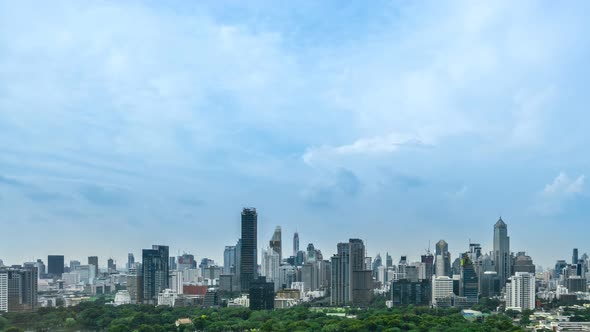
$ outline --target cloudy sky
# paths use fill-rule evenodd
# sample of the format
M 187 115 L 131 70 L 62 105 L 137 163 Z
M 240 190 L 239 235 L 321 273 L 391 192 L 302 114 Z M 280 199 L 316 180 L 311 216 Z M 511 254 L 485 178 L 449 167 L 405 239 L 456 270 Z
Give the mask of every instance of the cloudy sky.
M 198 1 L 70 1 L 0 1 L 0 259 L 12 264 L 56 254 L 83 261 L 87 255 L 112 256 L 123 266 L 128 251 L 137 255 L 153 243 L 169 244 L 173 253 L 186 251 L 220 261 L 224 246 L 237 242 L 242 206 L 255 206 L 259 212 L 259 247 L 267 244 L 276 225 L 283 227 L 284 250 L 290 253 L 292 232 L 299 230 L 302 248 L 312 241 L 327 257 L 335 252 L 337 242 L 353 237 L 365 239 L 370 256 L 388 251 L 397 259 L 402 253 L 415 259 L 439 239 L 446 239 L 453 254 L 467 250 L 470 239 L 491 250 L 493 225 L 500 215 L 508 223 L 512 251 L 527 251 L 539 265 L 570 257 L 573 246 L 588 252 L 589 186 L 586 179 L 589 169 L 590 27 L 588 1 L 382 1 Z

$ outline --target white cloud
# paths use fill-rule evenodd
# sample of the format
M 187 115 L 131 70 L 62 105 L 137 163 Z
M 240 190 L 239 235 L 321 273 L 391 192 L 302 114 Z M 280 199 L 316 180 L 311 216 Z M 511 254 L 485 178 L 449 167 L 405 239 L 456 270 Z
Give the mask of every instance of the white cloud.
M 584 189 L 585 179 L 585 175 L 579 175 L 576 179 L 571 179 L 568 174 L 562 171 L 556 176 L 552 182 L 546 185 L 543 191 L 543 194 L 549 196 L 564 195 L 577 194 L 582 193 Z

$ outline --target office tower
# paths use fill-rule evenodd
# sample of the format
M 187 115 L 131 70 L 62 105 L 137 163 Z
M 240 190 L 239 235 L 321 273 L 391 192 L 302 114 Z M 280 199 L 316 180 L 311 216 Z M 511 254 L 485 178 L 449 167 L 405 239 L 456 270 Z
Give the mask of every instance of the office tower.
M 314 245 L 311 243 L 309 243 L 307 247 L 306 255 L 305 258 L 305 262 L 314 262 L 317 260 L 316 257 L 316 251 Z
M 280 226 L 276 226 L 275 230 L 271 239 L 269 243 L 270 248 L 275 251 L 278 255 L 279 257 L 279 261 L 282 262 L 282 233 L 281 228 Z
M 20 266 L 8 267 L 0 268 L 0 311 L 17 312 L 27 312 L 36 310 L 37 306 L 38 276 L 38 272 L 36 267 L 25 268 Z
M 116 272 L 116 265 L 113 259 L 111 258 L 110 257 L 107 261 L 107 269 L 109 273 L 113 273 Z
M 516 272 L 515 275 L 510 278 L 506 284 L 506 309 L 512 309 L 520 311 L 528 309 L 533 310 L 535 309 L 535 278 L 533 274 L 524 272 Z
M 143 302 L 143 287 L 142 268 L 131 267 L 129 270 L 128 274 L 126 278 L 127 284 L 127 289 L 129 293 L 131 304 L 138 304 Z
M 392 256 L 387 253 L 386 254 L 386 267 L 388 268 L 393 266 L 393 261 Z
M 257 262 L 257 213 L 255 208 L 244 208 L 241 215 L 241 242 L 240 275 L 241 290 L 246 290 L 250 289 L 250 283 L 256 278 L 258 265 Z
M 497 296 L 500 292 L 500 285 L 498 276 L 497 272 L 493 271 L 485 271 L 482 275 L 480 279 L 480 283 L 479 290 L 481 297 L 490 297 Z
M 41 276 L 46 274 L 46 267 L 44 263 L 41 259 L 37 259 L 37 264 L 38 274 Z M 0 267 L 2 266 L 1 261 L 0 259 Z
M 448 298 L 454 296 L 453 287 L 453 279 L 447 276 L 433 276 L 432 283 L 432 295 L 431 299 L 434 306 L 441 306 L 442 303 L 446 303 Z
M 461 260 L 460 265 L 460 290 L 459 295 L 466 298 L 467 302 L 471 305 L 478 303 L 479 287 L 479 282 L 477 274 L 475 270 L 474 264 L 469 253 L 464 253 Z
M 426 306 L 431 303 L 430 298 L 432 293 L 430 280 L 412 281 L 402 279 L 400 280 L 396 280 L 392 282 L 390 291 L 391 295 L 392 304 L 397 306 L 404 305 L 409 305 Z
M 197 265 L 194 255 L 186 253 L 185 254 L 184 252 L 182 256 L 178 256 L 177 265 L 177 269 L 181 271 L 187 269 L 196 269 Z
M 62 255 L 49 255 L 48 258 L 48 274 L 52 275 L 53 277 L 60 278 L 61 276 L 64 272 L 64 256 Z
M 177 270 L 177 268 L 176 257 L 172 256 L 170 256 L 169 259 L 169 269 L 172 270 Z
M 424 268 L 424 274 L 423 279 L 430 281 L 432 278 L 433 273 L 434 275 L 434 257 L 430 251 L 428 250 L 426 254 L 421 256 L 421 263 L 423 264 Z
M 80 261 L 76 260 L 71 260 L 69 264 L 70 272 L 72 272 L 76 270 L 78 266 L 82 265 L 81 264 Z
M 274 309 L 274 299 L 275 295 L 274 288 L 274 283 L 269 282 L 268 283 L 264 277 L 260 277 L 251 281 L 250 280 L 249 295 L 249 306 L 250 310 L 270 310 Z
M 279 271 L 280 265 L 279 254 L 273 249 L 269 247 L 267 250 L 262 250 L 262 275 L 266 277 L 266 282 L 273 282 L 275 285 L 275 291 L 278 290 L 280 285 L 279 280 Z
M 441 239 L 442 240 L 438 241 L 435 247 L 435 270 L 436 276 L 452 276 L 451 265 L 451 256 L 448 250 L 448 246 L 447 242 Z
M 332 272 L 331 291 L 330 293 L 331 299 L 330 305 L 344 305 L 350 303 L 350 247 L 349 243 L 337 243 L 337 253 L 331 258 L 332 266 Z
M 293 256 L 297 256 L 297 254 L 299 251 L 299 236 L 298 232 L 296 232 L 294 233 L 293 242 Z
M 572 263 L 570 264 L 577 264 L 579 263 L 578 254 L 578 248 L 574 248 L 573 250 L 572 259 Z
M 151 249 L 142 249 L 142 265 L 143 287 L 143 291 L 144 303 L 149 304 L 156 304 L 158 295 L 163 290 L 169 288 L 169 269 L 168 265 L 169 261 L 169 250 L 168 246 L 158 245 L 153 245 Z
M 495 269 L 499 276 L 501 285 L 507 284 L 506 283 L 511 274 L 511 267 L 510 244 L 510 240 L 507 233 L 507 226 L 505 222 L 500 218 L 497 222 L 494 227 L 494 234 L 493 245 Z
M 364 303 L 370 299 L 372 288 L 372 270 L 366 269 L 365 260 L 365 248 L 362 240 L 358 239 L 350 239 L 348 243 L 338 243 L 337 248 L 337 254 L 332 257 L 331 304 L 334 305 L 343 305 L 351 303 L 358 304 Z
M 568 265 L 566 261 L 564 260 L 558 260 L 555 265 L 554 270 L 554 277 L 555 279 L 559 279 L 563 272 L 564 268 L 566 268 Z
M 135 261 L 134 254 L 132 253 L 128 253 L 128 258 L 127 267 L 126 265 L 127 270 L 129 270 L 134 267 Z
M 98 277 L 99 273 L 98 257 L 96 256 L 89 256 L 88 259 L 88 263 L 89 265 L 93 265 L 95 267 L 95 271 L 94 273 L 95 277 Z
M 518 252 L 514 260 L 513 269 L 513 273 L 520 272 L 535 273 L 536 268 L 531 257 L 527 255 L 523 252 Z
M 372 263 L 371 269 L 372 269 L 374 278 L 375 277 L 377 277 L 379 267 L 382 266 L 382 260 L 380 254 L 378 253 Z
M 236 256 L 236 246 L 225 246 L 224 255 L 224 264 L 223 273 L 226 275 L 234 274 L 235 272 Z

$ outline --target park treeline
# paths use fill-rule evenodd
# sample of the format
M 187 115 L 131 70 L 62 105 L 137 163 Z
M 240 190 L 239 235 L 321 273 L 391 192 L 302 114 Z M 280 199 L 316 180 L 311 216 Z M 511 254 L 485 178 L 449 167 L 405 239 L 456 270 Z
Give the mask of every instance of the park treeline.
M 317 310 L 303 306 L 271 311 L 252 311 L 246 308 L 228 308 L 210 309 L 191 307 L 157 307 L 145 305 L 124 305 L 116 307 L 97 302 L 85 302 L 73 307 L 41 308 L 35 313 L 7 313 L 0 316 L 0 331 L 113 331 L 120 332 L 137 331 L 141 332 L 182 331 L 318 331 L 326 332 L 339 331 L 499 331 L 523 331 L 520 327 L 514 325 L 509 317 L 504 315 L 491 315 L 476 321 L 467 321 L 457 309 L 435 309 L 411 306 L 388 309 L 384 308 L 350 309 L 343 310 L 348 317 L 341 317 L 330 315 L 331 309 Z M 175 322 L 182 318 L 189 318 L 192 323 L 176 327 Z

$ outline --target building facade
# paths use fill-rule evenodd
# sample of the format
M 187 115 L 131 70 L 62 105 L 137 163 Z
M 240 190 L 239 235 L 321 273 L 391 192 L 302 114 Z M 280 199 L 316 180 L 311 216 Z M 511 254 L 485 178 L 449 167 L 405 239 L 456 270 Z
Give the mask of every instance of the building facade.
M 250 289 L 250 283 L 257 278 L 257 271 L 258 267 L 257 260 L 257 212 L 255 208 L 244 208 L 241 215 L 241 246 L 240 269 L 240 283 L 242 291 Z

